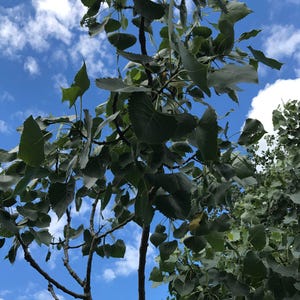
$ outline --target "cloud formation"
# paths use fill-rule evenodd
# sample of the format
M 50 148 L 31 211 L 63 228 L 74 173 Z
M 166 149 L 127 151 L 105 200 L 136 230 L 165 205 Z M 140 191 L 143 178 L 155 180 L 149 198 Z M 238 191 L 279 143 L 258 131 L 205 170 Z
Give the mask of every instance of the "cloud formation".
M 252 99 L 251 108 L 248 114 L 248 118 L 254 118 L 259 120 L 264 124 L 265 130 L 271 133 L 273 132 L 272 117 L 272 111 L 280 105 L 290 100 L 300 100 L 300 78 L 296 79 L 285 79 L 287 80 L 279 79 L 275 83 L 266 85 L 265 88 L 259 91 L 257 96 Z
M 6 133 L 6 134 L 10 132 L 10 129 L 8 125 L 4 120 L 0 120 L 0 133 Z
M 108 43 L 105 35 L 101 34 L 94 38 L 89 38 L 87 32 L 79 26 L 81 18 L 84 14 L 86 9 L 82 4 L 80 0 L 32 0 L 30 5 L 21 4 L 7 8 L 0 6 L 0 54 L 15 60 L 25 61 L 24 69 L 31 74 L 37 75 L 40 71 L 39 69 L 40 61 L 44 56 L 49 57 L 50 61 L 65 65 L 71 63 L 79 66 L 84 58 L 88 67 L 89 74 L 93 77 L 101 75 L 107 76 L 109 73 L 109 65 L 112 61 Z M 23 56 L 26 51 L 30 51 L 34 56 L 27 57 L 26 61 Z
M 296 75 L 300 76 L 300 28 L 297 28 L 293 25 L 279 25 L 277 24 L 267 28 L 265 32 L 266 36 L 263 45 L 265 53 L 267 56 L 281 60 L 285 59 L 290 58 L 294 59 L 295 63 L 294 68 Z

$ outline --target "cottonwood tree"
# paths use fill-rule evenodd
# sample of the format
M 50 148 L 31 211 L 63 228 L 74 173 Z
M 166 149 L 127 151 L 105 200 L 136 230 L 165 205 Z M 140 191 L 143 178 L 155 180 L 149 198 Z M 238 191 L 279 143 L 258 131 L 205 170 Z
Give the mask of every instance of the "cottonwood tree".
M 105 32 L 108 40 L 116 50 L 116 57 L 119 64 L 128 61 L 126 71 L 117 70 L 118 76 L 114 78 L 97 78 L 95 84 L 100 88 L 108 91 L 109 97 L 96 104 L 94 113 L 84 108 L 84 94 L 91 87 L 85 62 L 75 76 L 71 86 L 62 90 L 62 101 L 67 101 L 71 109 L 76 108 L 76 117 L 71 116 L 27 118 L 20 129 L 21 137 L 17 150 L 0 152 L 0 160 L 3 169 L 0 176 L 0 245 L 10 245 L 6 258 L 13 264 L 18 251 L 22 251 L 25 259 L 48 283 L 48 289 L 55 300 L 58 291 L 79 299 L 92 300 L 92 264 L 95 256 L 123 258 L 127 245 L 123 239 L 115 240 L 111 237 L 134 221 L 141 229 L 138 275 L 138 294 L 140 300 L 145 299 L 145 267 L 150 228 L 154 230 L 149 240 L 159 249 L 160 263 L 151 273 L 150 280 L 170 282 L 170 293 L 181 299 L 195 299 L 195 290 L 208 289 L 199 269 L 204 264 L 203 249 L 208 260 L 216 251 L 224 260 L 229 245 L 236 241 L 236 235 L 230 240 L 224 233 L 229 227 L 224 209 L 231 209 L 239 199 L 245 181 L 251 180 L 256 168 L 250 168 L 247 159 L 235 153 L 236 144 L 227 137 L 228 126 L 220 127 L 218 113 L 210 103 L 210 99 L 224 94 L 234 102 L 238 102 L 238 83 L 257 83 L 258 61 L 278 70 L 282 64 L 266 57 L 262 52 L 251 47 L 242 50 L 243 43 L 258 34 L 260 30 L 253 29 L 237 37 L 234 32 L 238 22 L 252 12 L 242 1 L 193 0 L 194 10 L 188 13 L 185 1 L 171 1 L 81 0 L 87 11 L 80 24 L 87 27 L 90 35 L 96 38 L 98 33 Z M 45 258 L 49 262 L 53 250 L 62 253 L 64 266 L 81 290 L 73 291 L 44 270 L 29 250 L 34 243 L 46 251 Z M 249 145 L 257 141 L 265 132 L 259 121 L 248 119 L 238 141 L 240 145 Z M 48 230 L 53 211 L 59 219 L 65 218 L 63 238 L 51 235 Z M 85 273 L 83 277 L 71 266 L 70 257 L 78 250 L 86 259 Z M 240 285 L 236 275 L 228 268 L 225 277 L 216 276 L 212 285 Z M 262 242 L 244 259 L 245 273 L 255 262 L 264 270 L 257 253 L 262 247 Z M 74 222 L 74 212 L 81 212 L 83 201 L 90 200 L 88 222 Z M 188 261 L 190 249 L 199 260 L 197 277 L 191 277 L 196 267 Z M 110 208 L 115 217 L 99 222 L 105 208 Z M 169 230 L 155 218 L 159 214 L 169 221 Z M 181 266 L 174 267 L 174 258 L 181 254 L 183 250 L 187 256 L 180 258 Z M 209 225 L 198 227 L 204 219 Z

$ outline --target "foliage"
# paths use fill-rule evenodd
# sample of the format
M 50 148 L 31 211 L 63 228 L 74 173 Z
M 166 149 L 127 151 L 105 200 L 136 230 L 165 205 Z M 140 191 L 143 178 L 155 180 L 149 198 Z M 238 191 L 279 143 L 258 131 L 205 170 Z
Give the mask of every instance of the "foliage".
M 265 137 L 268 147 L 259 154 L 259 146 L 256 144 L 248 148 L 249 164 L 257 168 L 252 181 L 244 182 L 244 189 L 238 189 L 232 194 L 233 200 L 229 212 L 218 213 L 214 211 L 204 211 L 201 217 L 197 216 L 189 224 L 190 235 L 183 240 L 186 247 L 179 250 L 166 260 L 161 256 L 159 260 L 160 269 L 156 272 L 156 277 L 152 278 L 155 282 L 168 282 L 170 293 L 177 299 L 298 299 L 300 295 L 299 286 L 299 256 L 300 252 L 299 243 L 299 215 L 300 187 L 299 124 L 300 102 L 294 100 L 287 103 L 273 112 L 273 123 L 276 133 Z M 189 243 L 192 238 L 199 243 Z M 168 263 L 168 270 L 163 266 Z
M 122 239 L 115 240 L 110 236 L 131 222 L 138 224 L 142 229 L 139 263 L 139 299 L 145 299 L 144 283 L 147 246 L 151 227 L 156 226 L 150 240 L 160 252 L 159 265 L 152 270 L 150 279 L 155 282 L 169 282 L 170 293 L 179 299 L 194 299 L 219 294 L 223 297 L 248 295 L 268 286 L 270 292 L 278 280 L 289 284 L 287 289 L 297 290 L 299 282 L 286 273 L 295 265 L 284 266 L 278 262 L 289 247 L 297 244 L 297 240 L 285 235 L 285 227 L 274 230 L 267 223 L 259 222 L 267 210 L 261 206 L 260 197 L 276 198 L 289 197 L 295 202 L 293 210 L 297 203 L 297 191 L 291 189 L 288 196 L 270 195 L 266 178 L 255 173 L 255 167 L 247 157 L 238 154 L 235 149 L 237 145 L 227 138 L 227 128 L 221 128 L 217 112 L 209 103 L 209 97 L 225 94 L 237 103 L 238 84 L 242 82 L 256 83 L 258 61 L 279 70 L 281 63 L 264 56 L 262 52 L 249 47 L 250 53 L 241 49 L 237 44 L 257 35 L 260 30 L 252 30 L 235 38 L 235 25 L 252 11 L 245 4 L 237 1 L 194 1 L 194 11 L 188 15 L 184 0 L 178 4 L 173 0 L 160 2 L 115 0 L 81 0 L 87 11 L 80 24 L 87 27 L 91 36 L 106 32 L 108 41 L 115 48 L 118 61 L 129 61 L 125 73 L 120 72 L 117 78 L 96 78 L 96 86 L 109 92 L 108 100 L 97 105 L 94 114 L 82 108 L 84 95 L 90 85 L 85 62 L 76 75 L 71 86 L 62 90 L 62 101 L 68 101 L 70 108 L 80 106 L 79 113 L 74 116 L 27 118 L 22 127 L 19 147 L 11 151 L 1 150 L 0 161 L 3 167 L 0 177 L 0 246 L 10 242 L 10 248 L 6 257 L 13 263 L 20 247 L 23 251 L 25 260 L 49 282 L 48 289 L 54 297 L 56 288 L 75 298 L 91 300 L 92 261 L 94 256 L 122 258 L 127 248 Z M 74 292 L 58 282 L 41 268 L 29 251 L 34 242 L 47 250 L 46 261 L 51 260 L 51 251 L 62 252 L 64 266 L 82 289 L 82 293 Z M 248 119 L 239 140 L 240 145 L 251 146 L 265 133 L 260 121 Z M 81 278 L 71 266 L 69 256 L 77 249 L 81 249 L 81 254 L 87 257 L 85 276 Z M 52 212 L 66 221 L 62 239 L 51 235 L 48 230 Z M 75 211 L 82 212 L 83 202 L 88 203 L 90 216 L 88 222 L 76 223 L 73 218 Z M 280 123 L 291 118 L 280 113 L 273 115 L 279 130 L 288 130 Z M 164 225 L 157 223 L 157 215 L 163 215 L 169 222 L 173 237 Z M 113 218 L 98 221 L 106 208 L 112 210 Z M 279 238 L 282 243 L 279 255 L 272 247 Z M 281 213 L 277 205 L 271 206 L 274 217 Z M 148 40 L 156 42 L 157 50 L 149 45 Z M 207 15 L 219 20 L 213 24 Z M 222 213 L 226 207 L 231 214 Z M 282 216 L 273 225 L 280 224 Z M 286 263 L 290 263 L 290 258 L 284 257 Z M 289 140 L 279 142 L 289 144 Z

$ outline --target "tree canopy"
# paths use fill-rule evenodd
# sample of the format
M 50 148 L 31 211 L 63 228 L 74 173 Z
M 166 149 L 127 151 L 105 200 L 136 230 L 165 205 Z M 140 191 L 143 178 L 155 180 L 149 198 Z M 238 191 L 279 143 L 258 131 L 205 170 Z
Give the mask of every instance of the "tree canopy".
M 167 282 L 171 299 L 278 299 L 299 297 L 300 284 L 298 276 L 299 240 L 298 212 L 299 198 L 299 103 L 293 100 L 273 114 L 274 127 L 278 135 L 268 137 L 269 148 L 260 156 L 257 151 L 257 143 L 266 133 L 259 120 L 247 119 L 238 140 L 232 140 L 228 135 L 229 124 L 221 126 L 219 113 L 210 103 L 211 98 L 224 94 L 234 102 L 238 102 L 239 83 L 257 83 L 258 62 L 279 70 L 282 64 L 250 46 L 242 46 L 261 31 L 253 28 L 237 37 L 235 33 L 238 22 L 252 12 L 245 3 L 237 1 L 193 0 L 195 10 L 187 12 L 185 0 L 173 1 L 81 0 L 87 11 L 80 22 L 95 39 L 99 33 L 106 32 L 108 41 L 115 48 L 118 65 L 127 64 L 124 72 L 117 68 L 115 77 L 96 79 L 94 84 L 99 88 L 107 91 L 108 98 L 96 104 L 94 113 L 84 108 L 84 97 L 91 84 L 85 62 L 76 74 L 70 87 L 62 88 L 62 102 L 68 102 L 70 109 L 75 109 L 75 115 L 52 117 L 27 118 L 19 129 L 21 137 L 18 147 L 9 151 L 0 149 L 0 248 L 7 242 L 10 247 L 6 257 L 11 263 L 15 262 L 17 252 L 21 249 L 25 259 L 48 283 L 48 289 L 55 300 L 57 290 L 77 299 L 92 300 L 93 258 L 123 258 L 126 250 L 126 241 L 111 237 L 133 222 L 141 228 L 137 290 L 140 300 L 145 299 L 145 270 L 147 249 L 149 240 L 158 250 L 157 264 L 149 276 L 154 285 Z M 63 266 L 81 289 L 78 293 L 48 274 L 31 254 L 30 247 L 35 243 L 45 250 L 45 260 L 49 261 L 54 250 L 63 254 Z M 65 216 L 63 238 L 50 235 L 49 228 L 53 211 L 59 219 Z M 73 269 L 69 259 L 75 251 L 87 259 L 83 278 Z M 89 221 L 74 222 L 73 214 L 82 212 L 83 202 L 89 203 Z M 102 212 L 109 207 L 114 217 L 105 220 Z

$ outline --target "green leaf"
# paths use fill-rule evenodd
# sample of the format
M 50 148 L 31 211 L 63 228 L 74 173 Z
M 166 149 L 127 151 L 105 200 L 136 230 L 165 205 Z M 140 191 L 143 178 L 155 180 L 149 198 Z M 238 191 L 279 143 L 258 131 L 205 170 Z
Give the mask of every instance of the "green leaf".
M 31 166 L 38 166 L 42 164 L 45 158 L 44 149 L 44 137 L 42 132 L 39 126 L 32 116 L 28 117 L 23 124 L 23 129 L 20 142 L 19 147 L 18 157 L 22 159 L 25 163 Z
M 107 34 L 108 33 L 118 30 L 121 26 L 121 23 L 119 21 L 112 18 L 109 18 L 107 22 L 104 27 Z
M 134 8 L 136 12 L 144 17 L 149 20 L 159 19 L 163 17 L 165 13 L 165 9 L 164 9 L 163 5 L 160 4 L 149 0 L 144 0 L 142 1 L 138 0 L 134 0 Z
M 134 62 L 142 64 L 149 63 L 153 61 L 153 58 L 149 56 L 145 55 L 137 54 L 129 52 L 121 51 L 123 50 L 118 50 L 117 52 L 122 56 L 127 59 Z
M 182 223 L 179 228 L 178 228 L 173 231 L 173 235 L 175 239 L 176 238 L 179 239 L 184 237 L 189 230 L 189 225 L 186 221 Z
M 74 105 L 77 98 L 82 96 L 88 89 L 90 85 L 90 81 L 87 74 L 85 61 L 82 66 L 75 76 L 74 80 L 70 88 L 62 88 L 62 102 L 67 101 L 69 101 L 69 106 L 70 108 Z
M 206 241 L 203 237 L 197 236 L 190 236 L 186 238 L 185 238 L 183 242 L 186 247 L 197 253 L 204 249 L 206 245 Z
M 300 190 L 295 193 L 293 194 L 288 194 L 288 195 L 293 202 L 297 204 L 300 204 Z
M 186 277 L 184 283 L 181 279 L 177 278 L 175 279 L 173 284 L 175 289 L 181 297 L 184 297 L 190 295 L 193 291 L 195 287 L 195 283 L 194 280 L 189 279 L 191 278 Z
M 264 264 L 255 252 L 251 251 L 248 251 L 244 259 L 243 271 L 245 274 L 250 276 L 256 279 L 264 278 L 266 276 L 267 272 L 266 268 Z
M 215 110 L 209 107 L 204 113 L 194 133 L 195 142 L 200 151 L 202 160 L 207 161 L 218 161 L 219 157 L 218 150 L 218 142 L 217 138 L 218 132 L 217 116 Z
M 102 89 L 107 90 L 114 92 L 125 92 L 129 93 L 138 92 L 146 92 L 151 91 L 151 89 L 146 87 L 139 86 L 127 85 L 119 78 L 100 78 L 96 79 L 96 86 Z
M 17 153 L 16 152 L 12 152 L 4 150 L 5 149 L 0 149 L 0 163 L 6 162 L 10 162 L 16 159 L 17 155 Z
M 62 217 L 71 202 L 73 201 L 74 197 L 75 181 L 73 177 L 71 177 L 70 181 L 67 183 L 63 183 L 57 182 L 53 183 L 50 185 L 48 195 L 51 206 L 53 210 L 56 214 L 59 220 Z
M 226 13 L 222 12 L 220 19 L 226 19 L 233 23 L 233 24 L 247 16 L 248 14 L 252 13 L 252 10 L 248 8 L 246 4 L 242 2 L 234 1 L 227 3 L 226 6 L 227 11 Z
M 165 233 L 154 232 L 150 237 L 150 240 L 152 244 L 156 247 L 158 247 L 161 243 L 165 241 L 167 237 L 167 234 Z
M 265 247 L 266 243 L 266 236 L 265 229 L 264 225 L 260 224 L 259 225 L 249 228 L 249 239 L 248 237 L 249 242 L 253 245 L 256 250 L 261 250 Z
M 4 246 L 5 242 L 5 238 L 0 238 L 0 249 Z
M 220 232 L 211 232 L 210 234 L 205 236 L 206 239 L 215 251 L 220 252 L 224 251 L 224 234 Z
M 49 246 L 52 240 L 52 236 L 51 235 L 48 231 L 49 230 L 44 230 L 36 231 L 32 230 L 29 232 L 31 232 L 34 237 L 34 238 L 38 245 L 44 244 L 48 246 Z
M 0 189 L 4 191 L 7 191 L 20 180 L 20 178 L 19 176 L 1 175 L 0 176 Z
M 84 62 L 81 68 L 77 73 L 75 76 L 74 81 L 74 85 L 79 87 L 80 89 L 80 93 L 79 95 L 81 96 L 88 90 L 90 85 L 90 81 L 88 77 L 86 69 L 86 65 L 85 62 Z
M 123 258 L 125 254 L 126 250 L 126 246 L 123 240 L 119 239 L 112 245 L 111 244 L 110 255 L 111 257 L 118 258 Z
M 138 194 L 135 200 L 135 213 L 136 217 L 142 221 L 142 225 L 148 226 L 149 225 L 150 225 L 154 215 L 154 210 L 151 203 L 148 198 L 146 192 L 143 192 Z M 138 189 L 141 190 L 141 188 Z
M 119 50 L 123 50 L 128 48 L 134 45 L 135 44 L 137 39 L 136 38 L 134 35 L 125 33 L 111 33 L 109 34 L 108 35 L 108 39 L 111 44 Z
M 185 219 L 189 215 L 191 207 L 191 194 L 193 186 L 189 178 L 181 173 L 176 173 L 172 174 L 148 174 L 144 177 L 147 179 L 153 184 L 158 187 L 162 187 L 166 192 L 170 193 L 171 197 L 167 195 L 163 196 L 157 196 L 154 203 L 158 209 L 168 217 L 174 218 Z
M 150 275 L 149 280 L 156 282 L 162 282 L 163 280 L 163 276 L 161 270 L 156 267 L 154 267 L 151 272 Z
M 249 32 L 245 32 L 241 34 L 238 40 L 240 43 L 240 41 L 249 39 L 258 35 L 262 30 L 258 30 L 254 29 Z
M 283 64 L 283 63 L 280 62 L 274 59 L 266 57 L 262 51 L 256 50 L 249 46 L 248 48 L 251 52 L 253 55 L 255 59 L 264 64 L 274 69 L 280 70 Z
M 263 125 L 259 120 L 255 119 L 248 118 L 245 123 L 243 130 L 238 140 L 238 144 L 248 146 L 252 144 L 254 144 L 262 138 L 262 137 L 266 132 L 264 129 Z
M 197 61 L 197 60 L 189 51 L 180 40 L 178 44 L 179 53 L 184 67 L 192 81 L 204 92 L 210 97 L 211 93 L 208 87 L 207 80 L 207 73 L 208 69 L 207 65 L 201 63 Z
M 135 133 L 139 140 L 151 144 L 159 144 L 169 139 L 183 136 L 192 131 L 196 125 L 196 120 L 192 115 L 184 114 L 173 115 L 159 112 L 154 109 L 150 97 L 144 93 L 134 93 L 130 96 L 129 103 L 129 116 Z
M 238 90 L 237 83 L 245 82 L 254 83 L 258 82 L 257 72 L 255 68 L 250 65 L 246 65 L 242 66 L 231 64 L 227 64 L 223 68 L 216 70 L 208 75 L 208 86 L 212 86 L 216 89 L 218 93 L 224 93 L 228 91 L 228 88 L 234 90 Z
M 0 232 L 1 236 L 6 237 L 10 237 L 14 234 L 18 233 L 18 228 L 8 212 L 4 210 L 0 209 Z M 5 230 L 6 232 L 6 233 L 4 232 Z
M 76 86 L 72 86 L 69 88 L 61 88 L 62 92 L 62 102 L 67 101 L 69 101 L 69 108 L 71 108 L 74 104 L 76 100 L 80 95 L 80 87 Z
M 161 244 L 160 244 L 159 248 L 160 254 L 161 259 L 163 260 L 167 260 L 170 256 L 176 249 L 178 244 L 176 240 L 169 242 L 165 242 Z

